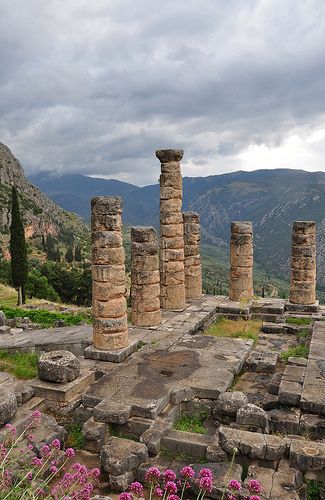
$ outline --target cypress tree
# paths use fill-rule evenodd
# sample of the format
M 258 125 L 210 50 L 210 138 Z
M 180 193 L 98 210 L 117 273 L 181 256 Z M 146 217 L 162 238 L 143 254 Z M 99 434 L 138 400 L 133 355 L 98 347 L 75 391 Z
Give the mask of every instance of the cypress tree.
M 76 244 L 75 251 L 75 260 L 76 262 L 80 262 L 82 261 L 81 248 L 79 244 L 77 246 Z
M 65 257 L 66 262 L 70 263 L 73 262 L 73 252 L 71 247 L 69 246 L 66 252 Z
M 23 301 L 23 288 L 27 280 L 28 273 L 27 252 L 27 248 L 25 238 L 24 228 L 20 212 L 18 195 L 16 187 L 12 185 L 12 204 L 11 211 L 12 219 L 10 229 L 10 243 L 11 265 L 11 277 L 13 286 L 18 289 L 18 305 L 22 305 Z

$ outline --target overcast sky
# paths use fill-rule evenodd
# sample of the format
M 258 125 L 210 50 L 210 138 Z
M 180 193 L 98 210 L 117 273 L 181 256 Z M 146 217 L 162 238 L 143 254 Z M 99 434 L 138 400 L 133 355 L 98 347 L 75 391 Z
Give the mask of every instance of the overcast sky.
M 0 140 L 9 146 L 22 163 L 28 174 L 43 170 L 111 177 L 141 185 L 156 182 L 159 174 L 159 163 L 154 154 L 156 148 L 177 147 L 184 148 L 183 175 L 196 176 L 262 168 L 302 168 L 306 170 L 325 170 L 325 0 L 126 0 L 0 0 Z

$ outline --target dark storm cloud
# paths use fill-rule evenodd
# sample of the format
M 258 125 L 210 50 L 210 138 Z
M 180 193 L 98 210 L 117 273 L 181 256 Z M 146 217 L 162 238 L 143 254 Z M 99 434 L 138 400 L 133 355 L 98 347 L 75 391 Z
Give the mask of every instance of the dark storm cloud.
M 325 113 L 325 15 L 325 4 L 320 0 L 255 1 L 251 0 L 167 0 L 159 4 L 151 0 L 91 0 L 46 0 L 2 0 L 0 24 L 0 139 L 7 144 L 20 159 L 28 172 L 40 170 L 75 171 L 86 174 L 111 176 L 141 184 L 156 181 L 160 165 L 154 156 L 154 149 L 161 147 L 185 147 L 184 170 L 187 175 L 202 175 L 240 168 L 240 154 L 252 145 L 280 146 L 291 134 L 309 135 L 315 129 L 321 128 Z

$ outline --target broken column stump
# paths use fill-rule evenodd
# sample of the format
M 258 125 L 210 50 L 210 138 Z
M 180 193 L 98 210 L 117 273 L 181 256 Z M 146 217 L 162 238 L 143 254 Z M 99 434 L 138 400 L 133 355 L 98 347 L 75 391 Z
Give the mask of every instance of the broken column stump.
M 174 149 L 156 150 L 156 155 L 161 163 L 160 188 L 160 265 L 161 287 L 161 307 L 164 309 L 183 309 L 185 306 L 185 284 L 184 261 L 184 242 L 182 208 L 182 179 L 180 165 L 180 161 L 183 156 L 183 150 Z
M 131 319 L 133 324 L 139 326 L 154 326 L 161 324 L 160 297 L 159 249 L 156 232 L 153 227 L 131 227 Z
M 184 234 L 184 244 L 185 266 L 185 295 L 186 299 L 192 299 L 202 297 L 202 273 L 200 251 L 200 221 L 199 214 L 195 212 L 183 212 Z
M 296 221 L 293 223 L 292 244 L 291 267 L 291 272 L 290 295 L 289 300 L 291 304 L 308 305 L 315 304 L 316 300 L 316 226 L 315 222 L 309 221 Z
M 126 347 L 128 343 L 127 308 L 125 296 L 125 255 L 122 238 L 122 200 L 118 197 L 110 197 L 100 196 L 92 199 L 91 205 L 92 209 L 92 256 L 93 296 L 93 344 L 96 349 L 109 351 Z
M 253 237 L 252 222 L 231 222 L 230 258 L 229 291 L 229 299 L 234 301 L 249 300 L 254 296 L 253 287 Z

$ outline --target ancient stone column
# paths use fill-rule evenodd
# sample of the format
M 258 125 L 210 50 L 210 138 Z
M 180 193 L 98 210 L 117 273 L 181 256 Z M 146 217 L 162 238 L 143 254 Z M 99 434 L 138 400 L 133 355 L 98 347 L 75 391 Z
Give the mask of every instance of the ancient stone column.
M 154 326 L 161 323 L 160 300 L 160 284 L 159 261 L 159 247 L 156 232 L 153 227 L 131 227 L 131 319 L 133 324 L 139 326 Z
M 202 275 L 200 251 L 200 219 L 198 213 L 194 212 L 183 212 L 184 236 L 185 271 L 185 295 L 187 299 L 197 298 L 202 296 Z
M 229 292 L 229 298 L 234 301 L 247 300 L 251 299 L 253 296 L 253 239 L 252 226 L 251 222 L 239 222 L 231 222 L 230 258 Z
M 296 221 L 293 223 L 292 242 L 291 271 L 290 298 L 289 299 L 290 303 L 308 305 L 316 303 L 316 226 L 315 222 L 309 221 Z
M 160 249 L 161 307 L 165 309 L 181 309 L 185 307 L 185 284 L 184 261 L 184 245 L 182 209 L 182 179 L 180 167 L 180 161 L 183 156 L 183 150 L 177 150 L 167 149 L 156 151 L 156 155 L 161 163 L 160 188 Z
M 92 265 L 93 286 L 92 290 L 93 302 L 93 343 L 95 348 L 103 350 L 112 350 L 128 346 L 127 312 L 125 294 L 125 254 L 123 246 L 121 227 L 122 229 L 122 200 L 118 197 L 110 197 L 100 196 L 92 199 L 91 203 L 92 211 Z

